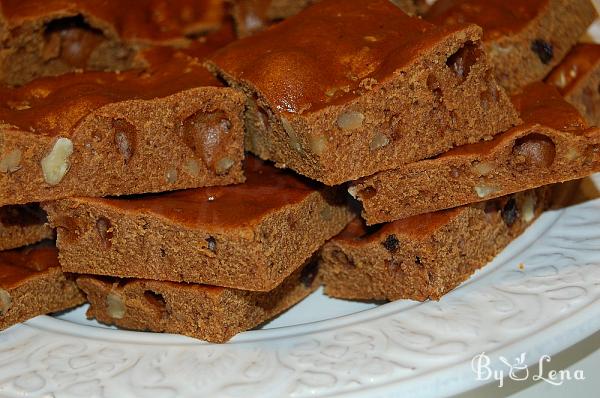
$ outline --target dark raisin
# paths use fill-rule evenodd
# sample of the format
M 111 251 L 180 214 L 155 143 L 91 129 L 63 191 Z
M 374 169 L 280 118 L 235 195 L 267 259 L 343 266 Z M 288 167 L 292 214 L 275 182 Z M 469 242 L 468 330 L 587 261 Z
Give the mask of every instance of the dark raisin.
M 514 224 L 518 217 L 519 213 L 517 206 L 516 200 L 514 198 L 510 198 L 507 202 L 502 209 L 501 214 L 504 221 L 507 226 L 510 227 Z
M 382 243 L 385 249 L 392 253 L 393 253 L 397 252 L 400 243 L 396 236 L 392 234 L 393 235 L 388 235 L 387 237 Z
M 211 237 L 206 238 L 207 245 L 209 250 L 212 252 L 216 252 L 217 244 L 216 240 L 214 237 L 210 236 Z
M 422 262 L 420 257 L 418 256 L 416 256 L 415 259 L 415 264 L 419 265 L 420 267 L 422 264 Z
M 303 285 L 308 288 L 311 287 L 318 273 L 319 267 L 319 261 L 318 257 L 312 257 L 309 261 L 304 267 L 301 271 L 300 276 L 300 280 Z
M 553 58 L 553 45 L 541 39 L 537 39 L 532 42 L 531 49 L 533 52 L 537 54 L 540 60 L 544 64 L 549 64 Z

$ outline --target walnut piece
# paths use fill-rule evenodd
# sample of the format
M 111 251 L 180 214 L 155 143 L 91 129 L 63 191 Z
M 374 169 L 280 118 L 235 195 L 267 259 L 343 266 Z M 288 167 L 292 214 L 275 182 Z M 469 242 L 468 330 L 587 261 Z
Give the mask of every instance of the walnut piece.
M 56 185 L 60 183 L 70 168 L 70 157 L 73 152 L 73 144 L 71 140 L 67 138 L 61 137 L 55 143 L 51 151 L 41 160 L 41 164 L 44 180 L 50 185 Z
M 388 145 L 390 141 L 388 137 L 384 134 L 379 132 L 377 132 L 373 137 L 370 143 L 370 150 L 373 151 L 384 147 Z
M 350 110 L 349 110 L 340 114 L 337 119 L 337 124 L 341 129 L 346 130 L 353 130 L 361 128 L 365 117 L 362 113 Z
M 492 186 L 487 186 L 483 185 L 481 186 L 477 186 L 474 188 L 479 198 L 484 198 L 494 194 L 498 193 L 500 190 L 499 188 Z
M 20 169 L 21 167 L 20 163 L 22 154 L 21 150 L 17 149 L 14 149 L 0 159 L 0 172 L 7 173 L 12 173 Z
M 536 202 L 537 202 L 535 195 L 527 195 L 524 200 L 522 207 L 521 215 L 524 222 L 527 223 L 531 222 L 534 219 L 535 215 Z
M 224 157 L 216 162 L 215 167 L 215 171 L 217 175 L 223 175 L 227 174 L 227 173 L 235 163 L 233 160 L 227 157 Z
M 193 159 L 189 159 L 186 163 L 184 167 L 185 171 L 186 171 L 191 175 L 195 177 L 198 177 L 200 173 L 200 166 L 197 160 Z
M 478 176 L 485 176 L 489 174 L 493 171 L 493 166 L 491 163 L 485 162 L 480 162 L 482 163 L 477 163 L 473 168 L 473 169 Z
M 165 174 L 165 178 L 167 182 L 173 184 L 177 182 L 178 174 L 177 170 L 175 168 L 171 168 L 167 170 Z
M 320 155 L 324 153 L 327 148 L 327 139 L 326 137 L 322 135 L 317 135 L 319 136 L 311 136 L 309 140 L 309 143 L 311 151 L 317 155 Z
M 106 301 L 106 310 L 108 315 L 112 318 L 117 319 L 121 319 L 125 316 L 126 308 L 121 297 L 113 292 L 107 294 Z

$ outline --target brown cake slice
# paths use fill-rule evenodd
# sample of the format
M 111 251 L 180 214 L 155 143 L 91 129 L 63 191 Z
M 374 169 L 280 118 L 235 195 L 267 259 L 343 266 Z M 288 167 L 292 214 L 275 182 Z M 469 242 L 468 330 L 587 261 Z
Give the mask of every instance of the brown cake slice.
M 53 238 L 54 234 L 53 230 L 47 223 L 46 213 L 40 208 L 39 204 L 30 204 L 28 205 L 11 205 L 0 207 L 0 250 L 6 250 L 33 244 L 45 239 Z
M 52 242 L 44 242 L 39 244 L 25 248 L 0 252 L 0 330 L 39 315 L 65 310 L 86 302 L 84 296 L 78 289 L 74 280 L 62 273 L 58 260 L 58 252 Z
M 439 27 L 406 14 L 387 0 L 324 0 L 271 28 L 230 44 L 210 57 L 209 67 L 233 86 L 244 91 L 250 102 L 246 148 L 257 155 L 329 185 L 337 184 L 438 154 L 452 147 L 486 138 L 515 124 L 519 119 L 508 98 L 497 85 L 480 42 L 481 30 L 473 25 Z
M 557 66 L 547 78 L 546 82 L 557 87 L 560 92 L 568 102 L 575 106 L 586 119 L 589 125 L 596 126 L 600 126 L 600 44 L 585 43 L 581 43 L 576 45 L 562 62 L 561 64 Z
M 3 0 L 0 6 L 0 82 L 11 84 L 23 84 L 37 77 L 60 74 L 79 69 L 108 70 L 123 70 L 141 65 L 135 57 L 138 51 L 152 45 L 165 45 L 177 47 L 187 47 L 195 36 L 220 28 L 224 15 L 224 0 L 138 0 L 126 2 L 115 0 L 92 1 L 88 0 L 47 0 L 42 3 L 37 0 Z
M 525 123 L 497 136 L 492 140 L 456 148 L 435 158 L 414 163 L 398 169 L 385 171 L 358 181 L 348 189 L 363 205 L 363 217 L 371 224 L 395 220 L 419 214 L 463 205 L 553 183 L 581 178 L 600 170 L 600 128 L 589 128 L 577 110 L 565 101 L 554 87 L 541 83 L 535 83 L 525 88 L 524 93 L 513 96 L 513 101 Z
M 439 0 L 427 11 L 425 18 L 433 23 L 450 25 L 467 22 L 476 24 L 482 27 L 484 32 L 483 41 L 493 65 L 498 82 L 511 93 L 529 84 L 543 79 L 565 56 L 598 15 L 591 0 Z
M 0 187 L 0 205 L 28 203 L 77 195 L 94 196 L 121 195 L 243 182 L 242 168 L 244 123 L 242 117 L 245 100 L 241 94 L 232 89 L 224 87 L 206 71 L 196 58 L 166 50 L 148 54 L 157 66 L 147 71 L 73 73 L 55 77 L 41 78 L 18 88 L 0 87 Z
M 129 198 L 72 198 L 45 204 L 51 225 L 57 228 L 57 244 L 61 252 L 61 265 L 65 271 L 86 274 L 198 283 L 256 291 L 267 291 L 272 289 L 298 268 L 327 240 L 339 233 L 354 216 L 345 203 L 347 198 L 337 189 L 323 188 L 313 182 L 287 171 L 283 171 L 254 158 L 247 158 L 246 163 L 247 180 L 244 184 L 182 191 Z
M 236 28 L 239 37 L 246 37 L 258 32 L 275 23 L 297 14 L 304 9 L 321 0 L 228 0 L 231 4 L 231 13 L 235 21 Z M 407 13 L 412 15 L 416 13 L 416 6 L 414 0 L 390 0 Z
M 316 262 L 309 262 L 306 266 L 290 275 L 278 286 L 267 292 L 256 292 L 198 284 L 166 282 L 135 279 L 122 279 L 92 276 L 81 276 L 77 278 L 77 285 L 85 292 L 90 303 L 87 316 L 107 324 L 113 324 L 126 329 L 176 333 L 216 343 L 224 343 L 238 333 L 254 328 L 286 310 L 307 296 L 319 286 L 319 281 L 315 280 L 318 271 Z
M 326 294 L 338 298 L 368 300 L 385 300 L 408 299 L 418 300 L 437 299 L 460 284 L 488 262 L 523 231 L 550 203 L 550 187 L 535 189 L 477 204 L 416 216 L 375 227 L 367 227 L 359 220 L 354 221 L 338 236 L 325 245 L 321 253 L 322 258 L 320 267 Z

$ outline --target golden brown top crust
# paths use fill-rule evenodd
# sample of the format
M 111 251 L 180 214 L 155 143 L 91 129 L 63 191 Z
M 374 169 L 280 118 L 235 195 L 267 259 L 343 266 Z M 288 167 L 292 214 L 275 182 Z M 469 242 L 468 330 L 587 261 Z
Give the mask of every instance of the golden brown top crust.
M 514 95 L 511 99 L 515 107 L 519 113 L 524 123 L 535 123 L 552 128 L 556 130 L 567 131 L 574 131 L 586 129 L 587 124 L 579 112 L 572 105 L 565 101 L 561 95 L 555 87 L 540 82 L 536 82 L 526 86 L 520 94 Z
M 520 94 L 514 95 L 511 99 L 521 118 L 523 123 L 509 130 L 505 133 L 497 135 L 491 140 L 457 147 L 441 155 L 440 158 L 481 153 L 488 153 L 498 145 L 502 145 L 506 133 L 510 135 L 517 130 L 531 129 L 536 126 L 542 126 L 547 128 L 579 134 L 584 133 L 588 127 L 586 121 L 572 105 L 566 102 L 555 87 L 539 82 L 526 86 Z
M 168 96 L 186 89 L 202 86 L 217 86 L 221 84 L 209 74 L 199 61 L 184 54 L 165 48 L 159 48 L 146 52 L 145 57 L 154 64 L 148 71 L 106 72 L 95 72 L 71 73 L 59 76 L 41 78 L 16 88 L 0 86 L 0 129 L 13 126 L 22 130 L 49 136 L 59 135 L 68 136 L 79 121 L 93 111 L 106 104 L 120 101 L 138 99 L 149 99 Z
M 310 7 L 299 14 L 255 35 L 235 42 L 215 53 L 211 60 L 228 75 L 238 80 L 244 81 L 258 89 L 276 111 L 294 113 L 312 112 L 333 103 L 341 103 L 357 96 L 365 85 L 370 86 L 376 81 L 381 83 L 396 71 L 416 61 L 434 44 L 451 33 L 461 29 L 457 26 L 440 28 L 418 18 L 409 16 L 387 0 L 325 0 Z
M 364 242 L 375 242 L 384 240 L 387 236 L 392 235 L 409 239 L 421 239 L 430 235 L 448 223 L 468 208 L 455 208 L 414 216 L 400 220 L 375 226 L 366 226 L 365 222 L 361 218 L 357 218 L 346 227 L 339 235 L 334 238 L 334 241 L 341 241 L 347 243 L 364 244 Z
M 134 41 L 152 43 L 163 43 L 176 42 L 188 36 L 218 28 L 224 16 L 224 0 L 136 0 L 132 1 L 110 0 L 46 0 L 42 2 L 38 0 L 2 0 L 0 5 L 4 19 L 9 30 L 23 24 L 34 23 L 41 20 L 47 22 L 54 19 L 82 15 L 92 25 L 100 28 L 107 33 L 117 34 L 124 39 Z
M 550 0 L 438 0 L 428 11 L 424 18 L 436 24 L 474 23 L 482 27 L 484 31 L 484 41 L 496 39 L 503 36 L 517 33 L 526 27 L 529 22 L 542 12 L 544 8 L 548 6 Z
M 142 197 L 121 199 L 81 198 L 79 202 L 99 204 L 105 207 L 113 207 L 133 213 L 150 214 L 167 219 L 171 222 L 193 227 L 250 227 L 272 212 L 300 202 L 316 191 L 316 184 L 289 171 L 278 169 L 256 158 L 250 156 L 245 159 L 246 182 L 238 185 L 193 189 L 161 194 L 147 195 Z
M 560 64 L 552 72 L 547 78 L 546 82 L 555 86 L 564 95 L 577 85 L 579 81 L 595 68 L 600 68 L 600 44 L 586 43 L 580 43 L 575 46 Z
M 0 252 L 0 288 L 7 289 L 17 286 L 29 277 L 52 267 L 59 267 L 58 255 L 58 251 L 54 245 L 46 242 L 34 246 L 30 246 L 25 248 Z

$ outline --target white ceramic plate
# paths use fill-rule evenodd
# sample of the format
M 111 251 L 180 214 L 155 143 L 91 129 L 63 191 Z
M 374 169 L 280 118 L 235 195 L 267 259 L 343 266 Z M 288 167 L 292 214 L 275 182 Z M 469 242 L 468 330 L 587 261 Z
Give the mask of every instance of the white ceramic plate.
M 525 352 L 528 365 L 544 354 L 553 355 L 600 329 L 600 199 L 563 210 L 546 213 L 504 252 L 472 278 L 438 302 L 401 301 L 379 305 L 329 299 L 319 291 L 259 330 L 243 333 L 225 345 L 213 345 L 175 335 L 122 331 L 85 320 L 85 307 L 55 317 L 41 316 L 0 333 L 0 397 L 239 397 L 352 397 L 371 398 L 408 396 L 413 398 L 446 396 L 469 390 L 479 385 L 471 368 L 471 358 L 484 351 L 492 359 L 491 368 L 502 369 L 499 356 L 514 358 Z

